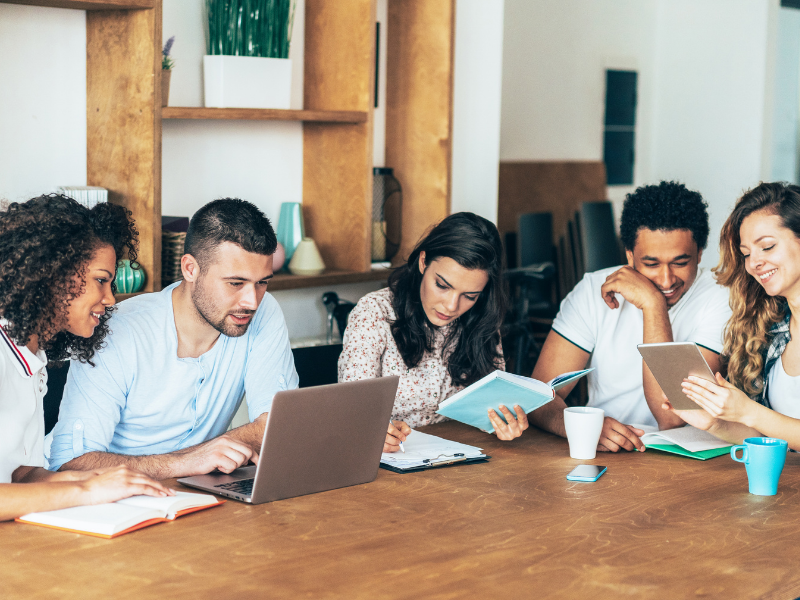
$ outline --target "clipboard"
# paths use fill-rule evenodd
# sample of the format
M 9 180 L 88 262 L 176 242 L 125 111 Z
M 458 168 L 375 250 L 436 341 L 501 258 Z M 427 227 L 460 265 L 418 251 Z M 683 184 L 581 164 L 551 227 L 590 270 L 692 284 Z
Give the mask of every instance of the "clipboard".
M 425 471 L 434 468 L 439 468 L 453 466 L 463 464 L 469 464 L 486 462 L 492 457 L 488 455 L 482 455 L 475 457 L 447 457 L 440 460 L 432 460 L 424 465 L 411 466 L 407 468 L 401 468 L 381 462 L 379 467 L 393 472 L 402 474 Z

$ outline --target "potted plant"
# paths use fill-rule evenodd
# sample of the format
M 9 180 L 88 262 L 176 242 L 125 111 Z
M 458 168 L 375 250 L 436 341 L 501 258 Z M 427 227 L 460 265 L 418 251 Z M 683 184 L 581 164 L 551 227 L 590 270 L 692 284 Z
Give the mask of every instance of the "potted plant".
M 162 96 L 162 107 L 168 106 L 169 95 L 171 75 L 171 71 L 174 65 L 174 60 L 170 55 L 171 50 L 175 40 L 175 36 L 171 36 L 164 45 L 162 52 L 162 85 L 161 90 Z
M 204 102 L 206 107 L 273 108 L 288 109 L 290 105 L 291 85 L 291 62 L 288 58 L 295 5 L 295 0 L 206 0 L 207 24 L 207 54 L 204 58 Z

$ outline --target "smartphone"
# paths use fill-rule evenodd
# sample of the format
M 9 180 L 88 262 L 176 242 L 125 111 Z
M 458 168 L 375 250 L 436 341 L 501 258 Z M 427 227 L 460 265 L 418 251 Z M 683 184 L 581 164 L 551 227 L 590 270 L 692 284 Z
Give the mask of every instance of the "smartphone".
M 608 468 L 604 466 L 583 464 L 578 466 L 569 473 L 566 478 L 571 481 L 593 482 L 598 480 L 603 475 Z

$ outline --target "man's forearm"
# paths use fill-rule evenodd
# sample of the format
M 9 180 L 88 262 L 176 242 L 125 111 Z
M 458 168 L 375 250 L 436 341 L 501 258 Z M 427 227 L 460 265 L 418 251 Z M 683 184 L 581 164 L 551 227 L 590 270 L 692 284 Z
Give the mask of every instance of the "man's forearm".
M 254 449 L 257 453 L 261 453 L 261 446 L 268 413 L 263 413 L 252 422 L 231 430 L 226 435 L 245 444 Z
M 554 399 L 538 409 L 534 411 L 528 416 L 529 422 L 541 429 L 562 437 L 566 437 L 566 432 L 564 422 L 563 411 L 567 406 L 562 398 L 557 393 Z
M 643 391 L 650 410 L 654 416 L 660 429 L 668 429 L 684 425 L 684 421 L 674 414 L 662 409 L 663 399 L 663 392 L 644 361 L 642 365 L 643 379 Z M 643 311 L 643 343 L 665 343 L 674 341 L 672 329 L 666 305 L 660 307 Z
M 141 456 L 123 455 L 101 452 L 90 452 L 75 458 L 60 467 L 58 471 L 74 470 L 83 471 L 124 465 L 144 473 L 154 479 L 161 480 L 184 475 L 180 470 L 181 457 L 187 450 L 181 450 L 173 453 L 161 455 L 145 455 Z

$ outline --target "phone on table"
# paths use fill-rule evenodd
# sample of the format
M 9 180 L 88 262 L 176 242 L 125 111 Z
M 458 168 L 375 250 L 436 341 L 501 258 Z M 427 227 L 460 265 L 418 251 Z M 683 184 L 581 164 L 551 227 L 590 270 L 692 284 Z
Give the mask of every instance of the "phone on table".
M 569 473 L 566 478 L 571 481 L 593 482 L 598 480 L 606 471 L 608 467 L 596 465 L 589 465 L 586 464 L 578 466 Z

